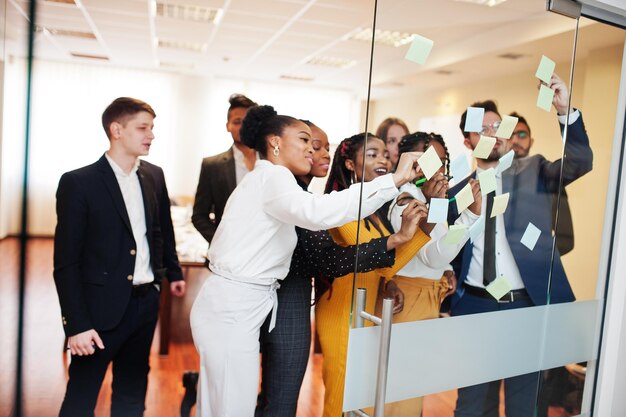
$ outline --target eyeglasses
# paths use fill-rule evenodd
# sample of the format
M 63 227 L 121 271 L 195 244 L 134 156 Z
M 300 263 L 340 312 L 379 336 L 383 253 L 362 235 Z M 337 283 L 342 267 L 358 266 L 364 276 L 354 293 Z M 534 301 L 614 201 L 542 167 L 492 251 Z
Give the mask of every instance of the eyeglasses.
M 529 137 L 529 133 L 526 131 L 514 131 L 511 138 L 516 137 L 519 139 L 525 139 Z
M 496 121 L 489 125 L 483 125 L 482 128 L 479 133 L 480 135 L 484 135 L 489 132 L 493 132 L 495 133 L 499 127 L 501 123 L 500 121 Z

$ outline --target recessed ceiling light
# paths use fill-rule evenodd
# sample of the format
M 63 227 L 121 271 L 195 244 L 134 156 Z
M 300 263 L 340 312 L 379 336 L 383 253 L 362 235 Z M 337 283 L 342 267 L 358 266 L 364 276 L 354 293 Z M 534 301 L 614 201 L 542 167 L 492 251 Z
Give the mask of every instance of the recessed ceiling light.
M 319 56 L 315 57 L 312 57 L 304 63 L 311 65 L 324 66 L 329 67 L 346 69 L 356 64 L 356 61 L 342 58 L 323 56 Z
M 376 29 L 374 39 L 375 43 L 398 47 L 409 43 L 415 38 L 416 34 L 404 32 Z M 348 39 L 371 42 L 372 36 L 372 28 L 366 28 L 364 29 L 359 29 L 346 38 Z
M 281 74 L 280 79 L 288 80 L 301 81 L 313 81 L 313 79 L 315 78 L 306 76 L 286 75 L 282 75 Z
M 37 32 L 41 32 L 46 31 L 51 35 L 68 37 L 72 37 L 86 39 L 96 39 L 95 33 L 78 31 L 52 28 L 46 28 L 39 25 L 36 29 Z
M 218 23 L 223 13 L 223 9 L 194 5 L 189 5 L 161 2 L 156 2 L 156 15 L 160 17 L 170 18 L 191 21 L 210 23 Z
M 103 60 L 108 61 L 109 59 L 107 56 L 86 54 L 70 52 L 70 53 L 73 57 L 80 58 Z
M 455 0 L 455 1 L 459 2 L 474 3 L 472 4 L 482 5 L 490 7 L 496 6 L 508 0 Z
M 157 43 L 158 47 L 183 50 L 197 52 L 204 52 L 208 46 L 207 43 L 188 42 L 178 41 L 174 41 L 158 39 Z

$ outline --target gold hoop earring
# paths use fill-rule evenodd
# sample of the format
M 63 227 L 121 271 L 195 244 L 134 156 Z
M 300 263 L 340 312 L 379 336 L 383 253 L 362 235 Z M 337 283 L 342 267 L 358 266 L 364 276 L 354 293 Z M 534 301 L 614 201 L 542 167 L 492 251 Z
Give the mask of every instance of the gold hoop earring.
M 280 153 L 278 145 L 275 145 L 273 151 L 273 155 L 277 157 L 279 156 L 279 151 Z

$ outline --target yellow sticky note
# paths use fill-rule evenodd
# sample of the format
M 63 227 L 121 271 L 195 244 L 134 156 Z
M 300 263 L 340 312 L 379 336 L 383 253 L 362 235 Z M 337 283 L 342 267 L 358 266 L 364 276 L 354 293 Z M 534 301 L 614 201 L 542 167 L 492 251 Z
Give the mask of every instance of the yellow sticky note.
M 543 54 L 538 67 L 535 76 L 544 82 L 549 83 L 555 68 L 555 62 L 549 58 L 544 55 Z
M 443 241 L 446 244 L 458 244 L 464 239 L 468 229 L 466 225 L 451 225 L 448 230 L 446 236 Z
M 457 210 L 458 214 L 462 213 L 468 206 L 474 202 L 474 199 L 470 184 L 468 182 L 455 196 L 457 206 Z
M 473 152 L 473 156 L 479 158 L 484 159 L 488 158 L 496 142 L 496 138 L 487 136 L 482 136 L 481 134 L 480 139 Z
M 511 291 L 512 287 L 508 281 L 503 275 L 497 278 L 486 287 L 486 289 L 497 301 L 501 298 L 510 291 Z
M 419 64 L 424 64 L 426 60 L 432 49 L 434 42 L 429 39 L 419 35 L 414 35 L 414 38 L 405 56 L 405 60 L 406 59 Z
M 516 126 L 518 122 L 518 118 L 511 116 L 504 116 L 494 136 L 498 138 L 510 139 Z
M 500 195 L 494 197 L 494 200 L 492 209 L 490 217 L 494 217 L 496 216 L 504 213 L 507 207 L 509 198 L 509 193 L 504 194 Z
M 496 174 L 494 168 L 490 168 L 482 172 L 477 175 L 480 185 L 481 190 L 481 194 L 484 196 L 491 192 L 496 190 Z
M 441 159 L 439 157 L 434 147 L 429 147 L 423 155 L 417 161 L 423 172 L 426 178 L 429 179 L 437 172 L 442 165 Z
M 554 95 L 554 90 L 542 84 L 540 87 L 536 105 L 540 108 L 548 112 L 550 112 L 551 107 Z

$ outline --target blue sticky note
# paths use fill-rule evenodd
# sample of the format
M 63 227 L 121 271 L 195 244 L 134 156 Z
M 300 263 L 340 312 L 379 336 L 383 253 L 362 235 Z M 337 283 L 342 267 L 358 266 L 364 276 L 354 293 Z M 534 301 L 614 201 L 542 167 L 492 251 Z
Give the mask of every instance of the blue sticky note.
M 548 112 L 550 112 L 553 99 L 554 95 L 554 90 L 542 84 L 540 87 L 536 105 L 540 108 Z
M 405 60 L 406 59 L 419 64 L 424 64 L 426 60 L 432 49 L 434 42 L 429 39 L 419 35 L 414 35 L 414 38 L 405 56 Z
M 556 65 L 554 61 L 544 55 L 543 54 L 538 67 L 535 76 L 545 83 L 549 83 L 550 81 Z
M 529 222 L 529 223 L 520 241 L 525 246 L 532 251 L 534 248 L 538 240 L 542 230 L 539 229 L 533 224 Z
M 457 183 L 469 175 L 471 171 L 466 155 L 461 155 L 451 161 L 450 166 L 450 174 Z
M 482 129 L 482 124 L 484 116 L 484 108 L 469 107 L 467 108 L 466 119 L 464 129 L 465 132 L 480 132 Z
M 427 223 L 443 223 L 447 221 L 447 217 L 448 213 L 449 203 L 448 199 L 444 198 L 431 198 L 429 206 Z
M 469 233 L 472 243 L 480 236 L 484 233 L 485 225 L 485 216 L 481 215 L 472 225 L 469 229 Z

